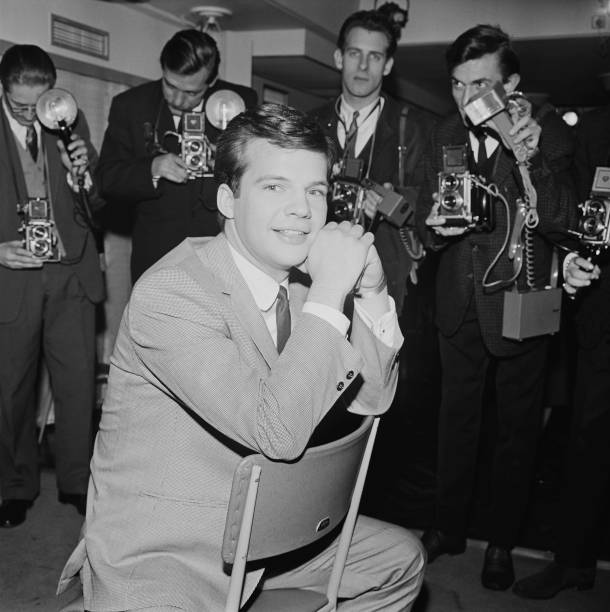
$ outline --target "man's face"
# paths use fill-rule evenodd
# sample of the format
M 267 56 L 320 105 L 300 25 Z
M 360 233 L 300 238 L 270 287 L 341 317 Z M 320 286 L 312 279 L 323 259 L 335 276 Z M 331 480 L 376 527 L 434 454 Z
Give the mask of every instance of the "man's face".
M 325 154 L 299 149 L 287 149 L 276 146 L 263 139 L 254 139 L 248 142 L 244 152 L 246 169 L 241 179 L 238 194 L 234 194 L 227 185 L 221 185 L 218 196 L 218 208 L 228 219 L 225 225 L 225 231 L 231 245 L 259 268 L 279 282 L 286 278 L 288 270 L 303 263 L 307 257 L 313 241 L 326 220 L 327 208 L 327 160 Z
M 483 55 L 479 58 L 467 61 L 455 67 L 453 71 L 451 80 L 452 88 L 452 94 L 460 114 L 466 122 L 466 117 L 463 106 L 475 95 L 481 91 L 501 82 L 507 93 L 513 92 L 519 81 L 519 75 L 515 74 L 511 75 L 504 81 L 499 62 L 497 53 Z
M 8 90 L 4 93 L 9 111 L 13 118 L 19 123 L 24 126 L 31 126 L 36 118 L 36 104 L 40 96 L 50 88 L 49 84 L 28 85 L 24 84 L 12 84 Z
M 189 75 L 182 75 L 163 69 L 162 82 L 163 95 L 173 115 L 180 115 L 185 112 L 190 112 L 200 103 L 207 88 L 207 81 L 211 71 L 205 67 L 197 72 Z
M 370 31 L 360 27 L 355 27 L 349 31 L 346 39 L 344 51 L 337 49 L 334 56 L 336 67 L 342 71 L 342 84 L 343 94 L 354 100 L 360 100 L 363 107 L 379 95 L 382 85 L 383 77 L 390 73 L 393 63 L 393 58 L 387 58 L 386 53 L 388 46 L 388 40 L 382 32 Z

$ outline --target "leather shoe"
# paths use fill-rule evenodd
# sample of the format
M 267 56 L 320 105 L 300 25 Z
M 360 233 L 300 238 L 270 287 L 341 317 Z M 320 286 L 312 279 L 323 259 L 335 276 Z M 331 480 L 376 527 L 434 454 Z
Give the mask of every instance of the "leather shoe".
M 515 579 L 512 557 L 510 550 L 497 546 L 489 545 L 486 550 L 484 563 L 481 578 L 483 586 L 488 589 L 502 591 L 508 589 L 513 583 Z
M 421 541 L 427 553 L 427 559 L 428 563 L 432 563 L 437 557 L 443 554 L 457 555 L 463 553 L 466 547 L 466 543 L 465 538 L 461 538 L 447 534 L 440 530 L 436 529 L 428 529 L 421 535 Z
M 529 599 L 550 599 L 564 589 L 575 587 L 579 590 L 585 590 L 593 588 L 595 577 L 595 567 L 585 568 L 574 568 L 564 566 L 555 562 L 552 562 L 541 571 L 517 582 L 513 588 L 513 592 L 521 597 Z
M 60 503 L 73 505 L 77 510 L 80 515 L 85 516 L 86 512 L 86 506 L 87 496 L 84 494 L 78 494 L 66 493 L 59 490 L 58 496 L 58 500 Z
M 21 524 L 25 521 L 27 510 L 31 505 L 30 500 L 14 499 L 5 499 L 0 505 L 0 527 L 7 528 L 14 527 Z

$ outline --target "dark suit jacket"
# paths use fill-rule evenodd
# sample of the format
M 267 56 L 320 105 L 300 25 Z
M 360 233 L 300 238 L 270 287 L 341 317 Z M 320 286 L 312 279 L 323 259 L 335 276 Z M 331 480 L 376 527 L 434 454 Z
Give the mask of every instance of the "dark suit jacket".
M 596 168 L 600 166 L 610 166 L 610 105 L 608 107 L 588 113 L 582 119 L 578 130 L 576 156 L 574 162 L 574 171 L 579 201 L 583 202 L 589 197 Z M 599 262 L 602 272 L 600 279 L 594 282 L 590 287 L 579 292 L 577 300 L 577 311 L 576 318 L 579 341 L 585 346 L 591 347 L 597 345 L 602 337 L 602 332 L 610 330 L 610 265 L 609 256 L 606 252 Z
M 426 183 L 420 194 L 416 210 L 416 220 L 421 234 L 427 236 L 429 248 L 441 249 L 437 278 L 436 317 L 437 326 L 444 336 L 451 337 L 462 325 L 474 293 L 474 304 L 485 344 L 493 355 L 506 356 L 521 353 L 540 340 L 536 338 L 520 342 L 502 338 L 502 327 L 504 288 L 483 291 L 482 282 L 486 270 L 502 246 L 507 230 L 506 214 L 502 203 L 496 202 L 496 226 L 493 232 L 469 232 L 459 237 L 441 240 L 424 224 L 432 206 L 432 193 L 438 191 L 438 173 L 442 168 L 443 145 L 459 145 L 468 143 L 468 133 L 460 117 L 457 113 L 442 121 L 434 131 L 425 156 Z M 568 172 L 573 154 L 573 142 L 567 127 L 555 113 L 547 113 L 541 125 L 540 152 L 532 159 L 531 177 L 538 196 L 539 227 L 534 237 L 536 287 L 541 288 L 548 284 L 552 251 L 550 246 L 540 235 L 547 232 L 556 233 L 559 228 L 566 228 L 572 224 L 576 209 L 574 189 Z M 495 162 L 492 180 L 508 200 L 511 217 L 511 231 L 516 212 L 515 201 L 521 196 L 520 177 L 513 155 L 500 146 Z M 504 251 L 487 282 L 509 278 L 514 274 L 512 262 Z M 518 280 L 518 287 L 524 290 L 525 286 L 525 265 Z
M 380 184 L 387 182 L 398 185 L 398 155 L 400 114 L 404 105 L 384 95 L 385 103 L 377 124 L 370 174 L 370 178 Z M 397 310 L 400 314 L 405 293 L 406 282 L 411 266 L 411 261 L 395 227 L 386 221 L 381 221 L 377 227 L 375 243 L 382 261 L 387 278 L 389 291 L 396 301 Z M 428 131 L 429 120 L 416 110 L 410 108 L 407 118 L 405 140 L 406 145 L 405 174 L 404 185 L 417 186 L 423 181 L 423 153 Z M 333 101 L 312 112 L 312 116 L 324 127 L 325 132 L 337 142 L 337 128 L 338 118 Z M 367 162 L 369 150 L 366 146 L 359 156 Z
M 206 236 L 218 234 L 219 228 L 216 207 L 216 186 L 212 178 L 190 180 L 185 184 L 178 184 L 161 179 L 156 189 L 152 184 L 151 164 L 153 157 L 159 153 L 155 149 L 155 135 L 160 146 L 169 151 L 179 153 L 178 140 L 174 136 L 163 137 L 167 131 L 176 131 L 171 113 L 163 97 L 161 80 L 138 86 L 115 97 L 111 106 L 108 124 L 101 151 L 97 176 L 102 194 L 108 201 L 111 208 L 123 209 L 127 206 L 133 206 L 134 223 L 131 266 L 133 283 L 151 265 L 188 236 Z M 244 100 L 247 107 L 255 106 L 257 100 L 255 90 L 219 80 L 204 95 L 204 104 L 211 94 L 221 89 L 229 89 L 237 92 Z M 219 131 L 206 120 L 205 133 L 212 143 L 216 142 Z
M 49 191 L 56 225 L 66 251 L 66 261 L 76 262 L 71 264 L 47 264 L 69 266 L 76 274 L 88 298 L 95 303 L 104 298 L 104 286 L 93 234 L 81 223 L 76 223 L 74 218 L 75 194 L 66 182 L 66 170 L 62 164 L 57 146 L 57 136 L 42 127 L 42 148 L 47 156 Z M 0 103 L 0 242 L 23 239 L 18 229 L 22 221 L 16 210 L 17 204 L 27 202 L 27 190 L 14 137 L 4 111 Z M 3 295 L 0 301 L 0 323 L 14 320 L 20 308 L 26 283 L 31 270 L 15 270 L 0 265 L 0 287 Z M 95 166 L 96 154 L 89 142 L 89 130 L 83 115 L 79 115 L 75 130 L 88 143 L 91 166 Z

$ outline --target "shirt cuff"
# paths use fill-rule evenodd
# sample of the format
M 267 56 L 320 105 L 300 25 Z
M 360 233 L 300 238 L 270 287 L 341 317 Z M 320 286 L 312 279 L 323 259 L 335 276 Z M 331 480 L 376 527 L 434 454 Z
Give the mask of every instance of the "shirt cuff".
M 341 312 L 329 306 L 315 302 L 307 301 L 303 306 L 302 312 L 314 315 L 326 321 L 334 327 L 345 337 L 347 333 L 350 323 L 348 318 Z
M 571 252 L 566 255 L 563 261 L 562 271 L 564 280 L 566 277 L 567 269 L 569 265 L 578 255 L 579 254 L 575 252 Z
M 388 295 L 389 306 L 389 310 L 375 321 L 363 306 L 360 300 L 354 300 L 354 306 L 355 310 L 363 321 L 369 328 L 375 337 L 387 346 L 398 351 L 404 341 L 398 322 L 394 299 Z

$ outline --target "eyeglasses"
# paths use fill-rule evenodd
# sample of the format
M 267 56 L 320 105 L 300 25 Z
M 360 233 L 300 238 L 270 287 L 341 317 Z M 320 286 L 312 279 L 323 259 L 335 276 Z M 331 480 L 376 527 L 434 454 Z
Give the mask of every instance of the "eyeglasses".
M 19 115 L 23 115 L 27 113 L 34 114 L 36 113 L 36 104 L 25 104 L 17 102 L 11 99 L 7 93 L 4 93 L 7 103 L 10 108 L 14 114 Z

